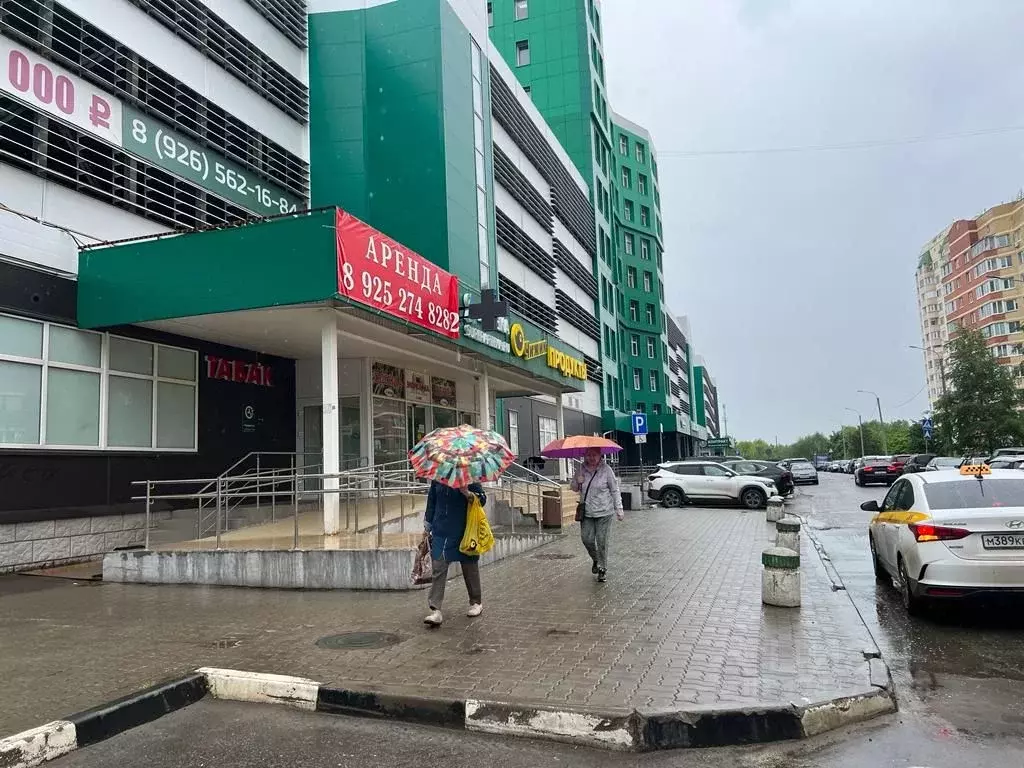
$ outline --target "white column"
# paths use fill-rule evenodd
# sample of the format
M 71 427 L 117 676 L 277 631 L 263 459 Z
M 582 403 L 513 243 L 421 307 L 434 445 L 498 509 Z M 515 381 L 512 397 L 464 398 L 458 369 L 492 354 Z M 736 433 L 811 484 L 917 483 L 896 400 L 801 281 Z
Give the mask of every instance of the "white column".
M 338 369 L 339 365 L 338 350 L 338 337 L 335 313 L 331 310 L 325 320 L 321 333 L 322 412 L 322 427 L 323 475 L 335 475 L 339 474 L 340 456 L 339 394 Z M 340 500 L 337 491 L 340 482 L 336 476 L 323 479 L 323 535 L 333 535 L 340 533 Z
M 488 370 L 485 364 L 478 381 L 478 408 L 480 422 L 479 427 L 486 430 L 490 428 L 490 422 L 491 408 Z
M 564 419 L 563 394 L 556 395 L 557 407 L 557 438 L 561 439 L 565 437 L 564 428 Z M 565 482 L 568 480 L 568 462 L 564 459 L 559 459 L 559 475 L 560 481 Z

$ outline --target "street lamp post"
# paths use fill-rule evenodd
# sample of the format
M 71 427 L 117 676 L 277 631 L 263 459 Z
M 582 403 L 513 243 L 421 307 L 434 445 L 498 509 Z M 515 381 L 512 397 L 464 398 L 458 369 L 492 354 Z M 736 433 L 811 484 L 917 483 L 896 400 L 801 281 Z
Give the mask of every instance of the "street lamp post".
M 862 418 L 860 412 L 854 409 L 848 407 L 844 409 L 854 413 L 858 416 L 859 429 L 860 433 L 861 451 L 862 458 L 865 454 L 866 455 L 864 438 L 863 423 Z
M 887 442 L 887 437 L 885 427 L 880 401 L 878 394 L 872 391 L 862 390 L 858 390 L 858 393 L 867 394 L 871 395 L 875 397 L 878 411 L 879 420 L 882 432 L 883 450 L 883 454 L 888 455 Z

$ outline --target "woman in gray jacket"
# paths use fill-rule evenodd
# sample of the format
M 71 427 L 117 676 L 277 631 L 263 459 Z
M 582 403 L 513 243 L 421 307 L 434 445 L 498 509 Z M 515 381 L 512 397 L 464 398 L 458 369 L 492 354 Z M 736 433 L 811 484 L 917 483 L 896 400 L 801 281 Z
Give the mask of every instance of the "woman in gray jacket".
M 571 483 L 571 488 L 580 493 L 580 501 L 584 506 L 584 515 L 580 522 L 582 540 L 593 562 L 592 572 L 596 574 L 599 582 L 606 581 L 608 539 L 613 515 L 622 522 L 624 515 L 618 482 L 612 467 L 605 462 L 599 449 L 588 449 L 584 457 L 584 462 Z

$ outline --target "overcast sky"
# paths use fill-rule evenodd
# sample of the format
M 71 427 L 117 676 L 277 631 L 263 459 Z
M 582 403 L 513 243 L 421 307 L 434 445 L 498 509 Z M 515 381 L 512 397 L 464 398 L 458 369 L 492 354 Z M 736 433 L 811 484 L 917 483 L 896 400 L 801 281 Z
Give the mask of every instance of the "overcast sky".
M 917 418 L 928 405 L 921 353 L 906 346 L 920 343 L 913 272 L 922 246 L 948 224 L 1016 196 L 1024 185 L 1024 130 L 844 151 L 708 154 L 717 151 L 803 147 L 930 137 L 1024 125 L 1024 58 L 1021 54 L 1024 0 L 603 0 L 606 67 L 613 108 L 651 131 L 658 151 L 666 247 L 666 294 L 672 311 L 690 316 L 696 350 L 705 356 L 728 412 L 728 431 L 737 438 L 789 441 L 805 433 L 857 421 L 844 407 L 859 408 L 866 419 L 875 413 L 873 398 L 856 393 L 861 388 L 879 392 L 885 418 Z

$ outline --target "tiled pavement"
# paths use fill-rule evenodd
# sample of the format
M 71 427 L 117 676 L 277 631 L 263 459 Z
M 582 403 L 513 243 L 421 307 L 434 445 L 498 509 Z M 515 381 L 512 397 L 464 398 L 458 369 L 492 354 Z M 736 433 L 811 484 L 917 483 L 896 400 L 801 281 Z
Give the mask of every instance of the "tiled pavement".
M 775 533 L 763 514 L 726 509 L 648 510 L 635 512 L 613 529 L 609 583 L 596 584 L 574 528 L 563 541 L 483 569 L 486 614 L 476 621 L 464 618 L 465 594 L 460 581 L 449 584 L 447 622 L 441 630 L 424 629 L 425 594 L 269 591 L 257 589 L 91 584 L 24 576 L 0 579 L 0 736 L 93 706 L 203 665 L 296 675 L 355 688 L 423 695 L 450 693 L 492 700 L 596 709 L 691 707 L 817 701 L 869 685 L 862 650 L 871 643 L 845 592 L 834 593 L 811 544 L 804 535 L 803 604 L 800 609 L 765 608 L 760 601 L 760 553 Z M 328 650 L 315 645 L 319 637 L 367 629 L 398 633 L 404 641 L 384 650 Z

